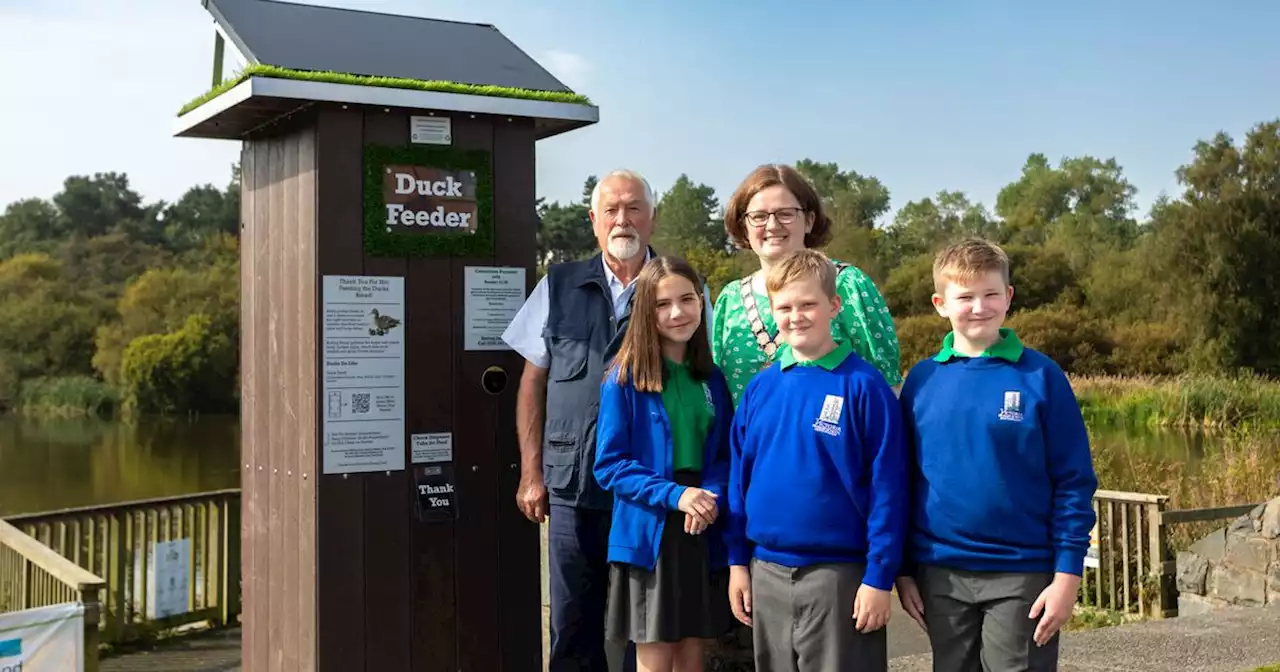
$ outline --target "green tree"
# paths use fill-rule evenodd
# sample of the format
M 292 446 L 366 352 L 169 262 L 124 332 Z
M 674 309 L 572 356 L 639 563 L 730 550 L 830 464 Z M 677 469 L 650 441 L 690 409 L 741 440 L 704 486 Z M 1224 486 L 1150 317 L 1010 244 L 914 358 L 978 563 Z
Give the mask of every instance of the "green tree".
M 1021 177 L 1001 190 L 997 198 L 996 211 L 1003 220 L 1009 242 L 1051 246 L 1063 251 L 1075 270 L 1085 269 L 1092 255 L 1102 250 L 1127 248 L 1137 239 L 1139 228 L 1130 214 L 1133 210 L 1136 190 L 1123 175 L 1122 169 L 1114 159 L 1104 161 L 1088 156 L 1063 159 L 1055 169 L 1043 154 L 1032 154 L 1024 165 Z
M 682 173 L 669 190 L 660 197 L 656 211 L 656 226 L 652 245 L 662 253 L 670 253 L 686 256 L 694 249 L 728 250 L 728 244 L 718 200 L 713 189 L 705 184 L 696 184 Z
M 219 329 L 209 315 L 198 313 L 187 316 L 180 328 L 170 333 L 146 335 L 133 340 L 123 352 L 121 372 L 126 412 L 170 414 L 202 409 L 228 411 L 234 408 L 233 374 L 237 357 L 236 343 L 231 336 Z
M 802 159 L 795 164 L 796 169 L 812 183 L 822 199 L 824 208 L 832 222 L 832 238 L 825 250 L 829 256 L 857 266 L 878 281 L 883 280 L 887 269 L 879 260 L 884 231 L 876 228 L 876 221 L 890 209 L 890 191 L 875 177 L 862 175 L 852 170 L 842 171 L 835 162 L 821 163 L 808 159 Z
M 1276 341 L 1276 316 L 1280 314 L 1280 274 L 1275 273 L 1275 261 L 1280 258 L 1280 119 L 1253 126 L 1239 148 L 1225 132 L 1195 144 L 1193 161 L 1177 170 L 1177 179 L 1185 188 L 1180 200 L 1158 202 L 1152 214 L 1158 270 L 1164 280 L 1161 299 L 1176 307 L 1189 337 L 1193 365 L 1198 368 L 1231 370 L 1241 366 L 1273 374 L 1280 373 L 1280 342 Z
M 9 364 L 23 378 L 82 373 L 88 373 L 93 352 L 93 330 L 105 313 L 106 305 L 97 305 L 66 281 L 64 268 L 58 260 L 41 253 L 25 253 L 0 263 L 0 353 L 7 353 Z
M 971 203 L 963 192 L 939 191 L 935 197 L 909 202 L 896 214 L 893 222 L 887 227 L 882 259 L 890 267 L 895 267 L 900 260 L 917 255 L 936 252 L 945 245 L 967 236 L 976 236 L 998 241 L 1001 237 L 1000 222 L 994 218 L 981 203 Z
M 122 374 L 125 352 L 135 340 L 148 336 L 163 335 L 180 330 L 192 315 L 204 315 L 213 329 L 230 336 L 237 342 L 239 337 L 239 270 L 235 264 L 225 262 L 202 268 L 170 268 L 150 269 L 129 285 L 119 300 L 117 308 L 118 320 L 100 326 L 96 335 L 96 352 L 93 357 L 93 366 L 108 383 L 118 386 L 123 383 Z M 234 377 L 234 367 L 228 375 Z

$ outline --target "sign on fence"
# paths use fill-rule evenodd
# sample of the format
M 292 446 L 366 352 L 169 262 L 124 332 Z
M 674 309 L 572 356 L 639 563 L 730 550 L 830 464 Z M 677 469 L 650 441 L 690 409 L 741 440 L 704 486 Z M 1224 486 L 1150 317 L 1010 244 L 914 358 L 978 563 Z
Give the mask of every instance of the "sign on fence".
M 189 612 L 189 601 L 191 558 L 191 546 L 190 539 L 184 538 L 171 541 L 154 543 L 148 570 L 147 605 L 147 612 L 152 620 Z
M 1090 544 L 1084 559 L 1084 567 L 1098 569 L 1100 566 L 1100 561 L 1098 535 L 1098 527 L 1096 523 L 1090 532 Z
M 83 636 L 84 632 L 84 606 L 79 603 L 66 603 L 14 612 L 0 613 L 0 672 L 84 672 Z

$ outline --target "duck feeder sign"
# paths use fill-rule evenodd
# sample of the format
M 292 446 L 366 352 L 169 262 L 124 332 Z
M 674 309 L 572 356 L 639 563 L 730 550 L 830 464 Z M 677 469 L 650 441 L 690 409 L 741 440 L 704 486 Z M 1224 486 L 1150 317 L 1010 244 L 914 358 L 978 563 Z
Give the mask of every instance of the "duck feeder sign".
M 478 205 L 476 193 L 476 173 L 470 170 L 445 170 L 440 168 L 415 165 L 389 165 L 384 167 L 382 197 L 386 215 L 385 223 L 389 231 L 408 233 L 446 233 L 475 234 L 478 222 Z

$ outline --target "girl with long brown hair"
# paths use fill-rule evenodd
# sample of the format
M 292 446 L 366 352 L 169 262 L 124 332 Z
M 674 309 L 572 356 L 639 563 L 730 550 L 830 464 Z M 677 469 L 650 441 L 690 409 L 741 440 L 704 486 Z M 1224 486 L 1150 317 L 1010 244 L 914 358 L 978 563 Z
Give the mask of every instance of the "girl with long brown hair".
M 593 471 L 601 486 L 615 495 L 608 555 L 611 566 L 606 634 L 612 639 L 635 642 L 637 667 L 640 672 L 685 672 L 701 670 L 705 640 L 726 632 L 730 623 L 727 589 L 727 555 L 721 535 L 721 515 L 729 468 L 729 431 L 733 409 L 726 381 L 711 359 L 700 279 L 683 259 L 662 256 L 649 261 L 636 280 L 630 325 L 602 387 L 597 427 L 597 452 Z

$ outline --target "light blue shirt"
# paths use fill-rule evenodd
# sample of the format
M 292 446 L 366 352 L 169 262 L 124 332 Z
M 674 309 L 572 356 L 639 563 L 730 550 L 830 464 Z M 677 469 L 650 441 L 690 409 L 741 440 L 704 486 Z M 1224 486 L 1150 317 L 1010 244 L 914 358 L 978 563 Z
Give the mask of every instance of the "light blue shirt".
M 529 362 L 541 368 L 550 368 L 550 359 L 543 336 L 543 332 L 549 312 L 549 297 L 545 276 L 538 281 L 526 301 L 503 333 L 503 340 Z M 630 297 L 625 291 L 632 285 L 624 285 L 612 271 L 602 257 L 601 261 L 614 305 L 615 314 L 621 313 Z M 704 301 L 704 319 L 709 339 L 712 314 L 712 307 L 708 289 L 704 283 L 703 289 Z M 646 250 L 646 263 L 651 259 L 650 252 Z

